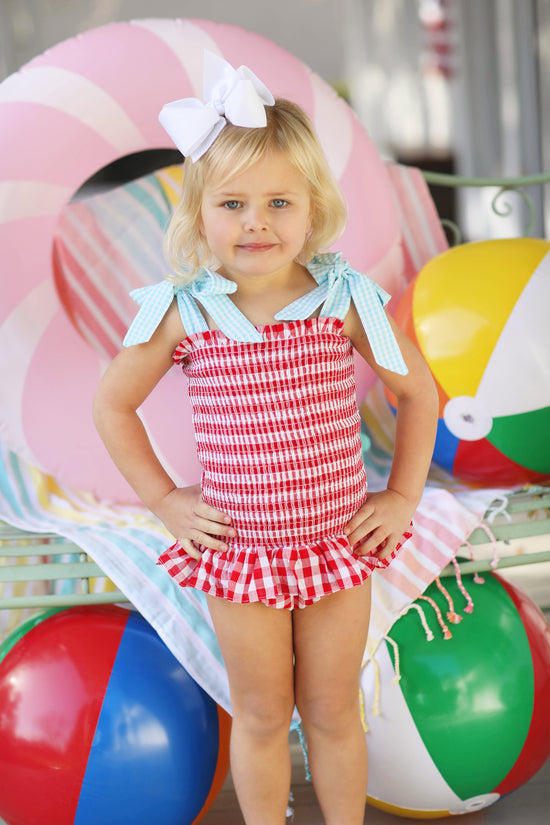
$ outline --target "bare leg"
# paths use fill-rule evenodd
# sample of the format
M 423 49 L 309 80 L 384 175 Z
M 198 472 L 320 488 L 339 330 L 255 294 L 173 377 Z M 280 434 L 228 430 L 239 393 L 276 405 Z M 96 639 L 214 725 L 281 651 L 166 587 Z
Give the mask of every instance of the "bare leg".
M 243 605 L 232 603 L 220 598 L 208 597 L 208 604 L 228 674 L 233 714 L 231 741 L 231 761 L 232 775 L 240 806 L 247 825 L 284 825 L 290 789 L 290 770 L 289 731 L 294 704 L 292 614 L 287 610 L 277 610 L 258 603 Z
M 296 702 L 307 735 L 310 766 L 314 786 L 327 825 L 363 825 L 367 790 L 367 758 L 366 739 L 361 725 L 359 705 L 359 677 L 367 639 L 370 610 L 370 580 L 363 585 L 325 597 L 313 605 L 293 613 L 296 666 L 295 684 Z

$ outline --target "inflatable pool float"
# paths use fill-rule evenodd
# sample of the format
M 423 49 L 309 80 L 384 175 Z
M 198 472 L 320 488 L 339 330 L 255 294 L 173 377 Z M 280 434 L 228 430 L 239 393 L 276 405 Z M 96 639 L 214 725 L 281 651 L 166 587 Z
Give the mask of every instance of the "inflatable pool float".
M 164 102 L 202 93 L 202 50 L 217 52 L 234 65 L 248 64 L 276 96 L 287 96 L 300 103 L 311 117 L 349 206 L 350 224 L 336 245 L 356 268 L 369 273 L 391 293 L 399 275 L 399 217 L 390 180 L 383 161 L 349 106 L 322 80 L 291 54 L 259 35 L 234 26 L 198 20 L 147 19 L 106 25 L 61 43 L 33 60 L 0 85 L 0 253 L 3 264 L 0 299 L 0 367 L 5 396 L 0 441 L 27 461 L 55 477 L 58 482 L 108 500 L 133 503 L 135 496 L 111 463 L 93 427 L 90 410 L 92 396 L 110 354 L 83 334 L 73 308 L 84 303 L 100 329 L 113 328 L 112 347 L 120 346 L 124 323 L 135 310 L 126 294 L 117 302 L 119 284 L 101 283 L 87 291 L 77 279 L 72 283 L 56 277 L 52 254 L 60 221 L 81 185 L 113 162 L 137 153 L 173 148 L 157 119 Z M 179 483 L 194 483 L 199 477 L 185 385 L 171 372 L 142 410 L 143 418 L 163 461 L 167 455 L 178 456 L 176 468 L 164 461 Z M 149 272 L 129 277 L 128 289 L 159 279 L 155 266 Z M 178 392 L 178 421 L 173 414 L 174 392 Z

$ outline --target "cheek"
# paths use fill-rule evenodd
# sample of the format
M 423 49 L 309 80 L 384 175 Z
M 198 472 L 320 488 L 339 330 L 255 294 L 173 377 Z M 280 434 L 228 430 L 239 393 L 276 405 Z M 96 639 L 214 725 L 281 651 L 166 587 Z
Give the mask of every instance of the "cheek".
M 220 222 L 212 219 L 214 218 L 206 212 L 201 215 L 200 226 L 200 230 L 203 237 L 213 240 L 219 235 L 220 227 Z

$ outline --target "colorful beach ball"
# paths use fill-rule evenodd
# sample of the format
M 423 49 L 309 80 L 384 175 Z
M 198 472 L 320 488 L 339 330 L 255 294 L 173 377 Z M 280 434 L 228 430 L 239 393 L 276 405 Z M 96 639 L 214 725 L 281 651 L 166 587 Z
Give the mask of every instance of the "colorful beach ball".
M 0 816 L 10 825 L 165 825 L 191 825 L 200 819 L 216 796 L 228 771 L 229 717 L 181 666 L 148 623 L 138 613 L 113 606 L 64 609 L 33 625 L 12 647 L 7 639 L 0 667 Z
M 429 641 L 415 606 L 395 623 L 388 634 L 396 646 L 384 640 L 362 672 L 362 688 L 368 724 L 369 769 L 368 802 L 388 812 L 411 818 L 435 818 L 475 811 L 491 805 L 532 777 L 550 756 L 550 715 L 547 708 L 550 691 L 550 628 L 537 606 L 521 590 L 494 574 L 486 574 L 484 584 L 476 585 L 470 576 L 464 576 L 464 583 L 474 602 L 473 611 L 456 624 L 447 623 L 452 637 L 445 639 L 430 603 L 421 598 L 413 604 L 421 607 L 434 638 Z M 457 612 L 464 599 L 454 579 L 442 579 Z M 448 603 L 434 584 L 425 593 L 439 608 L 444 621 Z M 379 705 L 377 716 L 370 713 L 376 699 Z
M 401 300 L 396 311 L 396 319 L 416 344 L 426 359 L 438 386 L 440 401 L 440 416 L 434 461 L 462 480 L 502 485 L 531 482 L 548 478 L 550 470 L 550 336 L 548 315 L 550 304 L 550 242 L 537 239 L 503 239 L 464 244 L 451 249 L 435 257 L 422 269 Z

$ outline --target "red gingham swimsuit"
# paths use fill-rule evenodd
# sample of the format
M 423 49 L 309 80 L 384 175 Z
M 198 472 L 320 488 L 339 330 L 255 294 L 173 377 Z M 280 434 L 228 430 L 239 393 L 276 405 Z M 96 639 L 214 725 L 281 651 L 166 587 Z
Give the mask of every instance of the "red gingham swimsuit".
M 259 601 L 278 608 L 300 608 L 311 604 L 326 595 L 364 583 L 376 567 L 387 567 L 396 554 L 382 560 L 373 555 L 360 556 L 353 552 L 342 529 L 367 498 L 367 481 L 362 458 L 351 341 L 342 334 L 343 322 L 331 316 L 257 327 L 264 339 L 260 344 L 233 340 L 219 329 L 190 334 L 177 348 L 173 357 L 188 378 L 199 459 L 203 467 L 202 488 L 204 500 L 231 517 L 237 538 L 227 540 L 229 550 L 221 553 L 201 546 L 201 560 L 192 559 L 177 542 L 157 560 L 181 586 L 196 587 L 211 595 L 242 603 Z

